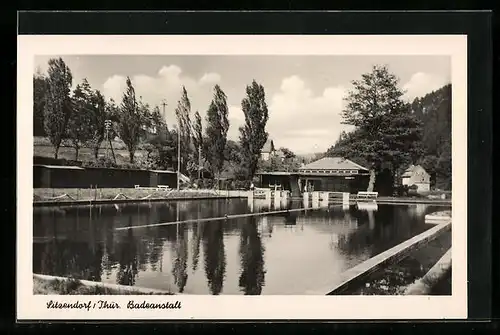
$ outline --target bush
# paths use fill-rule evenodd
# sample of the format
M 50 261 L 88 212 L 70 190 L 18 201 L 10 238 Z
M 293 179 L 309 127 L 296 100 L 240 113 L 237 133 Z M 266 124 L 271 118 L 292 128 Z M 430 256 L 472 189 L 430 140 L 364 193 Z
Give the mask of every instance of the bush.
M 206 189 L 210 189 L 213 188 L 214 184 L 214 180 L 210 179 L 200 179 L 198 184 L 200 188 Z
M 80 161 L 71 160 L 63 159 L 56 159 L 51 157 L 35 156 L 33 158 L 33 164 L 40 165 L 47 165 L 68 166 L 82 166 L 82 162 Z
M 115 162 L 110 159 L 105 157 L 100 157 L 95 161 L 87 161 L 83 162 L 83 167 L 87 167 L 106 168 L 115 168 L 119 167 L 118 165 L 114 163 Z
M 239 189 L 245 189 L 245 190 L 250 188 L 250 186 L 251 182 L 248 180 L 236 180 L 234 184 L 234 188 L 238 190 Z
M 409 192 L 409 186 L 407 185 L 401 185 L 395 188 L 395 192 L 396 196 L 408 196 Z

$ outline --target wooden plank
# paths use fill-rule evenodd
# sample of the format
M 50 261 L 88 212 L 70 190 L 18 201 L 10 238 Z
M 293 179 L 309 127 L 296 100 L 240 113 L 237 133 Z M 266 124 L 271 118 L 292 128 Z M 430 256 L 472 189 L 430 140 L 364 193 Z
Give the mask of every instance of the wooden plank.
M 157 223 L 144 225 L 140 225 L 127 227 L 123 227 L 115 228 L 115 230 L 123 230 L 144 228 L 161 226 L 181 224 L 188 223 L 196 223 L 214 221 L 228 220 L 233 219 L 249 217 L 257 216 L 272 215 L 286 213 L 305 211 L 310 210 L 315 210 L 312 208 L 299 208 L 297 209 L 290 209 L 273 211 L 254 213 L 236 214 L 232 215 L 228 215 L 221 217 L 202 218 L 196 219 L 192 219 L 176 221 L 168 222 Z M 316 208 L 319 209 L 325 209 L 323 208 Z

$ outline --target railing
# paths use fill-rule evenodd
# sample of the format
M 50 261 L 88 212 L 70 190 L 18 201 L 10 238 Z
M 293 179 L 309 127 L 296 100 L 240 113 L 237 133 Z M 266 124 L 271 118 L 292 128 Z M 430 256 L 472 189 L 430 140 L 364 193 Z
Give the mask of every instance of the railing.
M 370 199 L 375 198 L 375 200 L 378 196 L 378 192 L 377 192 L 359 191 L 357 194 L 357 198 L 360 199 Z

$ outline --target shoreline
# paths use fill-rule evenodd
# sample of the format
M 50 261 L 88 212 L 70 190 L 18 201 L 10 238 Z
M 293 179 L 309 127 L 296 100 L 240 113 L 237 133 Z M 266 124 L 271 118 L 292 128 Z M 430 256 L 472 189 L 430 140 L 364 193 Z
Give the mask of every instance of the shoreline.
M 50 201 L 33 201 L 33 207 L 43 207 L 81 205 L 93 205 L 112 204 L 135 203 L 162 202 L 176 201 L 197 200 L 222 199 L 245 198 L 244 196 L 225 196 L 219 195 L 221 196 L 211 196 L 189 197 L 182 197 L 160 198 L 136 199 L 107 199 L 85 200 L 76 200 Z
M 36 188 L 33 196 L 39 198 L 32 201 L 34 207 L 68 206 L 69 205 L 93 205 L 112 204 L 135 203 L 162 202 L 196 200 L 223 199 L 241 199 L 248 198 L 248 191 L 231 191 L 221 190 L 217 193 L 213 193 L 206 190 L 194 191 L 179 191 L 180 195 L 158 197 L 158 193 L 163 191 L 150 191 L 143 197 L 134 197 L 129 193 L 138 192 L 134 189 L 126 189 L 132 191 L 130 192 L 125 189 L 116 189 L 115 197 L 97 198 L 75 199 L 74 193 L 70 196 L 71 192 L 60 194 L 59 199 L 47 200 L 38 200 L 42 197 L 36 191 Z M 451 206 L 453 201 L 449 199 L 402 198 L 386 197 L 381 197 L 371 200 L 362 199 L 358 200 L 351 197 L 349 200 L 349 205 L 355 205 L 359 203 L 392 204 L 429 204 Z M 331 199 L 328 204 L 343 204 L 341 199 Z M 298 197 L 291 197 L 290 200 L 300 201 L 304 198 Z M 156 197 L 151 197 L 155 193 Z
M 56 276 L 37 274 L 33 273 L 33 292 L 37 295 L 111 295 L 175 295 L 173 292 L 162 290 L 133 286 L 129 286 L 99 282 Z

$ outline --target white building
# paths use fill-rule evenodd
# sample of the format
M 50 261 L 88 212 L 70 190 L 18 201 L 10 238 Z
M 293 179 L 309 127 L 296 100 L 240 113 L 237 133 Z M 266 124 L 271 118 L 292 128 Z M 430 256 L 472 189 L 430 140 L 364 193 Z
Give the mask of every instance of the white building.
M 268 139 L 266 143 L 264 145 L 261 151 L 261 159 L 265 161 L 269 160 L 275 153 L 275 149 L 273 141 L 270 139 Z
M 410 186 L 415 185 L 417 186 L 417 192 L 421 193 L 422 192 L 426 192 L 430 191 L 430 176 L 421 165 L 412 165 L 406 169 L 402 176 L 402 185 L 406 185 Z

